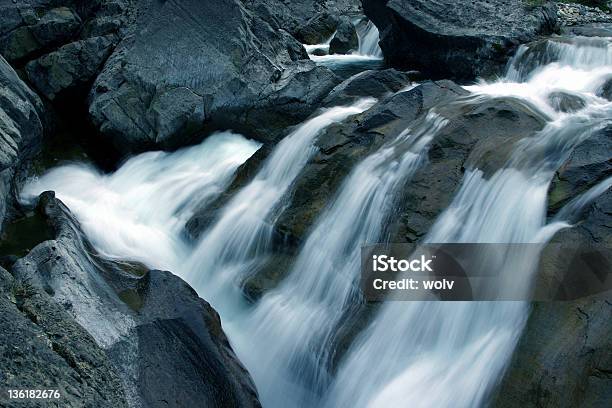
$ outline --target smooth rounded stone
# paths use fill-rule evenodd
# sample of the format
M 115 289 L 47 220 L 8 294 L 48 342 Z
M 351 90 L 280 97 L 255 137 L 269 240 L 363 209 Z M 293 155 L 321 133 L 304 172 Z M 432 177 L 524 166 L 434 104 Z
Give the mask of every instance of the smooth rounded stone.
M 580 96 L 567 93 L 563 92 L 552 92 L 548 97 L 549 104 L 557 111 L 567 113 L 575 112 L 581 110 L 586 106 L 586 102 Z
M 152 271 L 134 264 L 106 260 L 98 255 L 87 240 L 78 223 L 63 203 L 51 192 L 45 192 L 40 196 L 37 209 L 45 216 L 55 232 L 54 239 L 40 244 L 13 265 L 12 272 L 16 278 L 48 293 L 54 301 L 69 309 L 74 317 L 105 352 L 122 381 L 122 385 L 115 385 L 113 390 L 123 390 L 131 406 L 166 406 L 162 401 L 173 401 L 170 405 L 260 407 L 255 387 L 247 371 L 237 359 L 221 326 L 219 314 L 185 282 L 170 272 Z M 98 381 L 99 374 L 92 373 L 93 381 Z
M 326 13 L 321 13 L 314 16 L 297 30 L 294 35 L 300 42 L 311 45 L 324 43 L 326 41 L 333 35 L 340 22 L 339 18 L 334 15 Z
M 380 43 L 385 59 L 391 66 L 407 69 L 416 69 L 433 78 L 453 78 L 468 81 L 479 76 L 491 76 L 499 73 L 519 44 L 531 41 L 542 35 L 550 34 L 558 30 L 556 6 L 549 1 L 541 5 L 533 5 L 523 0 L 490 0 L 486 1 L 458 0 L 440 0 L 433 2 L 429 0 L 363 0 L 364 13 L 381 31 Z
M 575 147 L 564 164 L 558 169 L 552 181 L 549 191 L 549 214 L 554 214 L 566 203 L 608 177 L 612 176 L 612 126 L 608 126 L 594 134 Z
M 228 128 L 265 142 L 276 141 L 286 127 L 300 122 L 312 113 L 318 104 L 340 80 L 330 71 L 305 58 L 303 48 L 284 31 L 274 29 L 262 18 L 246 9 L 238 0 L 214 0 L 203 3 L 195 0 L 181 0 L 173 2 L 152 2 L 147 8 L 142 5 L 131 34 L 123 40 L 106 62 L 89 95 L 90 118 L 103 136 L 111 140 L 116 149 L 124 153 L 157 148 L 176 148 L 195 141 L 215 129 Z M 174 106 L 170 116 L 161 115 L 153 102 L 164 98 L 164 94 L 178 88 L 188 90 L 193 96 L 181 91 L 189 100 Z
M 349 18 L 343 18 L 338 25 L 335 33 L 330 43 L 329 54 L 348 54 L 359 47 L 359 41 L 355 27 Z
M 350 103 L 358 98 L 369 97 L 380 98 L 387 95 L 401 90 L 410 85 L 412 76 L 411 73 L 404 72 L 393 69 L 386 69 L 384 70 L 371 70 L 362 72 L 351 77 L 335 87 L 323 101 L 324 106 L 335 106 Z
M 612 77 L 605 82 L 599 90 L 598 89 L 597 95 L 606 99 L 610 101 L 612 101 Z
M 322 56 L 329 55 L 328 51 L 323 48 L 318 48 L 313 51 L 312 50 L 312 55 L 318 56 Z

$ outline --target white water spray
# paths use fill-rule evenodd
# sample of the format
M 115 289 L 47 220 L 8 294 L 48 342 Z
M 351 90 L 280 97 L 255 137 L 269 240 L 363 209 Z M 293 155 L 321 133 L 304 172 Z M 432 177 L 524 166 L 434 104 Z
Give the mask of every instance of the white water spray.
M 22 193 L 22 200 L 32 203 L 44 190 L 54 190 L 58 198 L 66 204 L 77 218 L 93 246 L 103 255 L 109 258 L 142 262 L 149 267 L 179 272 L 180 261 L 186 257 L 189 250 L 181 235 L 186 220 L 190 217 L 195 206 L 207 200 L 211 200 L 225 189 L 238 166 L 244 162 L 259 148 L 260 144 L 233 133 L 225 132 L 211 136 L 199 145 L 183 149 L 172 153 L 158 152 L 145 153 L 130 159 L 113 174 L 105 175 L 91 166 L 80 164 L 71 164 L 58 167 L 26 185 Z
M 422 163 L 430 141 L 445 123 L 443 118 L 432 112 L 422 122 L 407 130 L 356 167 L 329 208 L 324 212 L 306 242 L 290 274 L 281 285 L 263 298 L 251 316 L 240 322 L 243 331 L 247 328 L 244 340 L 235 342 L 239 356 L 253 374 L 264 405 L 271 407 L 315 406 L 320 393 L 330 383 L 327 373 L 334 334 L 343 319 L 352 307 L 360 303 L 359 283 L 360 249 L 363 244 L 376 242 L 380 239 L 393 208 L 393 196 Z M 274 344 L 274 348 L 267 348 L 268 344 Z

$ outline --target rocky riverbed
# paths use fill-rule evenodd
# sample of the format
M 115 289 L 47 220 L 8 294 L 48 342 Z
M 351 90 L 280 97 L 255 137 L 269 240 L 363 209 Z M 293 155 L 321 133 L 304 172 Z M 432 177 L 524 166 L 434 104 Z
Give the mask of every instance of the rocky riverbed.
M 515 0 L 303 0 L 141 0 L 0 0 L 0 389 L 59 388 L 62 397 L 47 407 L 139 407 L 364 406 L 374 401 L 388 407 L 401 400 L 441 406 L 608 407 L 612 402 L 610 301 L 596 298 L 534 305 L 525 315 L 513 315 L 518 327 L 499 327 L 478 314 L 449 326 L 422 326 L 400 333 L 393 345 L 412 344 L 432 359 L 428 362 L 368 360 L 368 343 L 389 312 L 385 305 L 367 304 L 354 291 L 351 251 L 369 240 L 419 245 L 434 237 L 451 241 L 530 240 L 524 231 L 569 223 L 550 237 L 551 242 L 610 246 L 612 156 L 610 122 L 612 93 L 610 4 Z M 445 343 L 440 331 L 467 328 L 457 343 L 492 345 L 468 330 L 475 320 L 474 332 L 487 325 L 510 345 L 461 377 L 428 346 Z M 391 367 L 400 362 L 412 370 L 409 396 L 398 392 Z M 50 169 L 61 171 L 55 193 L 43 189 Z M 37 407 L 36 401 L 13 402 L 0 395 L 0 406 Z M 432 322 L 443 321 L 458 310 L 441 306 Z M 358 381 L 380 368 L 376 387 Z M 452 376 L 456 381 L 447 394 L 434 387 Z M 535 285 L 545 280 L 569 281 L 555 274 L 532 277 Z M 478 376 L 499 365 L 489 379 Z M 142 200 L 123 201 L 140 191 Z

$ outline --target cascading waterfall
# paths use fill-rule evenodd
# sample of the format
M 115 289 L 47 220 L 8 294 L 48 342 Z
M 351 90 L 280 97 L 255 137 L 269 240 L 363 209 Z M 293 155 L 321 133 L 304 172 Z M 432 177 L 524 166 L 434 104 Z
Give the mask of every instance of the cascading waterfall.
M 379 31 L 375 25 L 369 20 L 367 22 L 363 21 L 358 22 L 356 25 L 359 42 L 358 55 L 371 56 L 377 58 L 382 58 L 383 56 L 382 51 L 379 45 Z
M 358 49 L 349 54 L 329 54 L 330 44 L 335 34 L 333 35 L 324 42 L 320 44 L 311 45 L 303 44 L 311 59 L 317 62 L 333 67 L 339 64 L 344 65 L 349 64 L 374 62 L 375 63 L 383 59 L 383 54 L 379 44 L 379 32 L 376 26 L 370 21 L 362 18 L 359 18 L 353 21 L 357 33 L 358 41 Z M 323 55 L 318 54 L 323 53 Z
M 25 202 L 34 202 L 40 193 L 46 190 L 54 190 L 58 198 L 66 204 L 77 218 L 93 246 L 103 255 L 112 259 L 138 261 L 152 268 L 178 271 L 179 261 L 187 256 L 189 249 L 181 234 L 185 223 L 198 203 L 213 199 L 225 189 L 236 169 L 258 150 L 260 144 L 233 133 L 223 132 L 211 136 L 199 145 L 183 149 L 172 153 L 150 152 L 133 157 L 114 173 L 109 175 L 103 174 L 91 166 L 80 164 L 71 164 L 58 167 L 26 185 L 21 196 Z
M 222 293 L 225 300 L 229 299 L 225 292 L 239 287 L 239 279 L 265 259 L 267 246 L 270 242 L 274 220 L 282 203 L 282 198 L 316 149 L 313 144 L 316 138 L 326 127 L 366 110 L 377 101 L 372 98 L 364 98 L 349 106 L 335 107 L 327 110 L 302 124 L 293 132 L 279 143 L 256 176 L 249 184 L 237 193 L 224 209 L 220 217 L 210 229 L 204 232 L 200 241 L 191 255 L 184 270 L 192 283 L 206 294 L 208 299 L 220 308 L 217 296 Z M 233 298 L 239 298 L 239 294 Z
M 536 137 L 519 142 L 510 161 L 487 180 L 477 168 L 468 172 L 457 195 L 450 206 L 439 218 L 424 241 L 429 242 L 534 243 L 545 242 L 568 223 L 558 219 L 547 225 L 547 191 L 555 170 L 562 164 L 573 147 L 610 121 L 612 104 L 596 96 L 595 91 L 612 74 L 610 41 L 579 39 L 573 43 L 548 44 L 544 64 L 533 67 L 529 74 L 522 64 L 528 51 L 525 46 L 511 63 L 508 75 L 503 81 L 469 87 L 473 92 L 497 96 L 519 96 L 551 115 L 552 120 Z M 526 320 L 528 305 L 523 302 L 455 302 L 451 304 L 439 302 L 390 302 L 384 305 L 367 330 L 356 340 L 341 367 L 326 401 L 328 407 L 379 407 L 400 406 L 423 407 L 468 407 L 481 406 L 486 402 L 509 360 Z M 517 293 L 528 293 L 537 257 L 523 256 L 509 251 L 497 256 L 502 285 L 513 285 Z M 587 101 L 586 108 L 576 113 L 557 113 L 548 104 L 549 93 L 560 90 L 577 93 Z M 561 216 L 573 212 L 610 186 L 607 180 L 571 204 L 571 210 L 559 212 Z M 472 260 L 476 266 L 483 260 L 482 254 Z
M 199 203 L 214 199 L 227 187 L 236 169 L 258 150 L 260 144 L 227 132 L 210 136 L 202 144 L 170 153 L 150 152 L 132 158 L 113 174 L 105 175 L 86 165 L 64 165 L 29 183 L 22 192 L 22 200 L 30 202 L 43 190 L 54 190 L 75 214 L 95 248 L 109 258 L 139 261 L 152 268 L 168 269 L 188 279 L 220 312 L 233 345 L 255 379 L 265 407 L 360 406 L 468 407 L 484 405 L 508 362 L 526 320 L 528 305 L 522 302 L 453 302 L 391 302 L 383 304 L 370 324 L 353 342 L 334 376 L 327 369 L 339 325 L 361 301 L 357 286 L 361 245 L 382 240 L 393 208 L 393 193 L 418 169 L 430 141 L 445 121 L 434 112 L 360 163 L 346 180 L 330 206 L 321 215 L 284 282 L 263 297 L 252 310 L 234 307 L 243 297 L 236 287 L 245 274 L 265 259 L 274 222 L 292 185 L 314 151 L 313 142 L 325 127 L 368 109 L 375 102 L 370 98 L 346 107 L 331 108 L 302 124 L 278 144 L 254 179 L 231 199 L 194 248 L 182 239 L 182 227 Z M 612 103 L 596 95 L 599 88 L 612 74 L 612 40 L 597 38 L 576 38 L 569 40 L 550 40 L 537 52 L 524 45 L 510 63 L 505 79 L 467 87 L 480 98 L 514 95 L 546 114 L 551 120 L 536 137 L 519 141 L 509 162 L 488 178 L 476 168 L 467 171 L 453 203 L 440 215 L 425 242 L 537 243 L 544 242 L 560 229 L 569 225 L 583 206 L 610 187 L 610 178 L 569 203 L 551 223 L 546 221 L 547 193 L 551 178 L 572 148 L 611 120 Z M 502 268 L 504 284 L 516 286 L 517 293 L 529 290 L 534 259 L 514 259 L 511 252 L 495 259 Z M 550 93 L 562 91 L 583 99 L 586 107 L 574 112 L 557 112 L 550 101 Z M 373 49 L 375 27 L 360 32 L 360 52 L 364 58 L 379 58 Z
M 275 290 L 263 297 L 252 315 L 240 322 L 245 342 L 235 342 L 238 354 L 253 374 L 264 406 L 316 406 L 317 396 L 329 382 L 326 373 L 333 334 L 350 308 L 358 304 L 360 296 L 358 287 L 361 244 L 379 241 L 393 206 L 392 195 L 416 170 L 422 162 L 429 142 L 446 121 L 432 111 L 424 121 L 405 131 L 357 166 L 342 188 L 331 206 L 326 210 L 309 236 L 288 278 Z M 274 348 L 267 349 L 266 344 L 275 344 Z

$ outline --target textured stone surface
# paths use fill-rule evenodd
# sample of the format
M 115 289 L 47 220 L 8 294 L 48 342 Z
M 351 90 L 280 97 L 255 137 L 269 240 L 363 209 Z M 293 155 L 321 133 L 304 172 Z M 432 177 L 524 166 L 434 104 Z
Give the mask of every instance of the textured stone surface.
M 6 270 L 0 268 L 0 365 L 2 369 L 0 381 L 5 389 L 51 389 L 60 391 L 60 398 L 45 402 L 45 406 L 54 407 L 78 407 L 91 406 L 124 408 L 128 406 L 123 393 L 123 388 L 113 365 L 91 335 L 77 323 L 67 311 L 52 299 L 49 294 L 25 280 L 14 279 Z M 21 401 L 18 405 L 24 407 L 37 407 L 41 403 L 35 400 Z M 0 401 L 1 406 L 8 402 L 4 391 Z
M 377 26 L 381 32 L 381 40 L 380 44 L 386 59 L 392 66 L 407 69 L 417 69 L 430 76 L 463 79 L 472 79 L 478 76 L 489 76 L 498 72 L 518 45 L 535 39 L 538 35 L 551 33 L 557 30 L 556 5 L 546 1 L 541 7 L 522 0 L 492 0 L 486 1 L 458 0 L 363 0 L 364 12 Z
M 140 150 L 156 146 L 166 147 L 186 144 L 200 130 L 218 127 L 234 129 L 265 140 L 273 140 L 279 130 L 298 122 L 310 114 L 317 104 L 337 82 L 335 76 L 324 67 L 316 67 L 311 61 L 294 61 L 296 51 L 295 40 L 270 26 L 265 20 L 252 13 L 236 0 L 216 0 L 203 2 L 191 0 L 158 3 L 154 1 L 142 2 L 138 17 L 131 33 L 122 42 L 109 59 L 93 87 L 90 97 L 90 111 L 93 121 L 104 135 L 113 141 L 121 151 Z M 169 119 L 172 125 L 167 124 L 164 117 L 160 122 L 154 101 L 169 99 L 168 93 L 175 93 L 177 88 L 186 89 L 191 93 L 187 101 L 182 100 Z
M 13 193 L 13 179 L 15 171 L 26 161 L 34 156 L 40 149 L 43 135 L 44 111 L 42 103 L 36 94 L 32 92 L 5 60 L 0 55 L 0 230 L 8 209 L 14 200 Z

